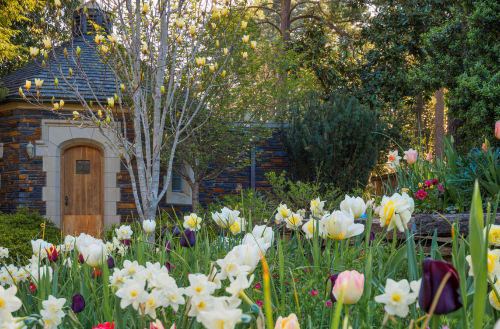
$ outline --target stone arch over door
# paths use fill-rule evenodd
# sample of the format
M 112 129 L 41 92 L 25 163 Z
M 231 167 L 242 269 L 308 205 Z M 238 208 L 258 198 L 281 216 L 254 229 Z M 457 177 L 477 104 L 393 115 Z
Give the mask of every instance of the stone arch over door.
M 102 150 L 104 166 L 104 195 L 103 226 L 108 227 L 114 224 L 119 224 L 120 217 L 117 213 L 117 203 L 121 198 L 121 192 L 117 185 L 117 175 L 120 171 L 120 159 L 111 149 L 107 144 L 107 140 L 100 132 L 97 128 L 89 127 L 79 128 L 72 124 L 62 120 L 44 119 L 42 122 L 42 135 L 40 140 L 36 141 L 36 156 L 42 156 L 43 162 L 43 171 L 46 172 L 46 184 L 42 191 L 42 199 L 46 204 L 46 217 L 52 220 L 57 226 L 62 227 L 63 222 L 61 216 L 61 150 L 70 144 L 85 143 L 91 144 Z

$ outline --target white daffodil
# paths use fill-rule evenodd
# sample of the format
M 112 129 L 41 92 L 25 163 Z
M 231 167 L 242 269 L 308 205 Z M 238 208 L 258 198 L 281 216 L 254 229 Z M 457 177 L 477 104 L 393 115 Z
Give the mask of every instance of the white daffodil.
M 9 256 L 9 252 L 8 248 L 6 248 L 0 247 L 0 258 L 8 258 Z
M 145 282 L 144 280 L 127 280 L 122 287 L 116 292 L 116 296 L 121 297 L 120 307 L 123 309 L 130 305 L 137 310 L 140 303 L 146 303 L 150 295 L 144 290 Z
M 5 289 L 0 285 L 0 321 L 3 314 L 9 314 L 18 310 L 22 305 L 21 301 L 16 295 L 17 291 L 17 287 L 14 285 L 9 288 Z
M 203 300 L 206 296 L 210 295 L 215 291 L 216 285 L 215 283 L 209 281 L 207 276 L 203 274 L 191 274 L 187 276 L 190 283 L 189 287 L 185 288 L 185 295 L 190 297 L 197 298 Z
M 496 310 L 500 310 L 500 306 L 499 295 L 498 297 L 493 289 L 492 290 L 489 294 L 489 299 L 491 306 L 495 308 Z M 497 281 L 494 285 L 495 288 L 498 293 L 500 294 L 500 283 Z
M 351 197 L 347 195 L 346 195 L 344 200 L 342 201 L 340 205 L 340 209 L 343 210 L 348 211 L 346 212 L 352 211 L 354 218 L 360 218 L 365 212 L 367 207 L 365 203 L 362 198 L 358 197 Z
M 137 278 L 135 277 L 140 276 L 140 274 L 145 268 L 136 261 L 131 262 L 130 260 L 125 260 L 123 264 L 123 270 L 124 276 Z
M 398 154 L 398 150 L 396 150 L 388 154 L 388 163 L 387 161 L 388 166 L 392 169 L 395 169 L 399 164 L 399 162 L 401 158 Z
M 383 196 L 381 204 L 381 208 L 379 212 L 380 221 L 380 225 L 383 227 L 387 226 L 387 230 L 389 231 L 396 227 L 402 232 L 403 232 L 408 222 L 410 221 L 412 213 L 412 203 L 408 200 L 412 198 L 410 198 L 396 193 L 392 197 Z
M 298 229 L 302 223 L 302 217 L 297 213 L 292 213 L 290 216 L 285 219 L 287 229 L 288 228 L 294 230 Z
M 39 312 L 45 321 L 46 320 L 50 323 L 55 323 L 60 324 L 62 321 L 62 319 L 65 315 L 63 308 L 66 302 L 66 298 L 60 298 L 58 299 L 51 295 L 50 295 L 47 300 L 43 301 L 42 304 L 43 309 Z
M 184 228 L 189 229 L 192 231 L 198 231 L 201 227 L 202 218 L 198 216 L 197 215 L 196 213 L 192 213 L 188 216 L 184 216 L 184 222 L 183 224 Z
M 145 303 L 145 308 L 144 313 L 150 316 L 151 318 L 156 319 L 156 309 L 162 306 L 163 304 L 160 291 L 154 290 L 148 295 L 147 301 Z
M 488 236 L 489 245 L 496 246 L 500 246 L 500 225 L 491 225 L 490 228 Z M 486 232 L 487 228 L 485 226 L 484 230 L 484 234 L 486 237 Z
M 406 279 L 397 282 L 391 279 L 387 279 L 387 281 L 384 294 L 375 297 L 375 302 L 385 304 L 384 308 L 387 313 L 392 316 L 396 315 L 402 318 L 406 317 L 409 312 L 409 306 L 416 301 L 417 295 L 416 293 L 410 293 L 410 285 Z
M 221 267 L 220 279 L 223 280 L 229 277 L 233 278 L 237 276 L 241 273 L 249 273 L 251 269 L 250 266 L 243 265 L 243 261 L 244 261 L 243 257 L 238 257 L 235 252 L 230 252 L 226 255 L 224 259 L 217 260 L 217 264 Z
M 144 220 L 143 223 L 143 230 L 148 234 L 150 234 L 154 232 L 156 227 L 156 221 L 154 220 Z
M 170 294 L 172 294 L 177 287 L 176 281 L 170 276 L 167 267 L 162 267 L 153 277 L 149 286 L 152 290 L 153 289 L 160 291 L 166 299 Z
M 184 288 L 179 288 L 175 285 L 174 289 L 172 289 L 170 294 L 165 297 L 163 306 L 166 307 L 171 306 L 174 311 L 178 311 L 179 305 L 181 305 L 185 304 L 185 300 L 183 296 L 184 292 Z
M 132 236 L 132 232 L 133 234 L 131 227 L 128 225 L 121 225 L 120 227 L 115 229 L 115 233 L 116 233 L 118 239 L 121 240 L 126 239 L 130 239 Z
M 495 282 L 495 278 L 496 276 L 500 277 L 500 251 L 499 249 L 495 249 L 493 250 L 488 250 L 487 261 L 488 274 L 492 281 Z M 474 275 L 473 270 L 473 266 L 472 262 L 471 255 L 467 255 L 466 259 L 469 264 L 469 276 L 473 276 Z
M 282 204 L 277 208 L 277 212 L 275 218 L 277 222 L 282 222 L 292 215 L 292 211 L 289 209 L 288 209 L 286 204 Z
M 314 231 L 318 222 L 318 220 L 310 219 L 309 221 L 305 223 L 302 227 L 302 229 L 306 235 L 307 240 L 308 239 L 312 239 L 314 236 Z M 320 221 L 320 225 L 322 225 L 321 223 Z
M 138 275 L 138 279 L 145 280 L 150 284 L 155 276 L 159 273 L 161 269 L 161 265 L 158 261 L 157 263 L 146 262 L 146 268 L 142 269 Z
M 222 328 L 226 329 L 235 328 L 237 323 L 239 322 L 242 314 L 242 310 L 238 308 L 234 309 L 227 309 L 227 303 L 224 299 L 218 298 L 215 300 L 213 310 L 207 312 L 203 311 L 199 314 L 201 322 L 207 329 L 218 329 Z
M 236 221 L 239 216 L 240 212 L 236 210 L 231 210 L 226 207 L 224 207 L 221 211 L 221 213 L 212 213 L 212 218 L 216 223 L 219 226 L 223 228 L 230 228 L 232 224 Z
M 195 297 L 192 298 L 191 303 L 191 307 L 189 311 L 188 316 L 193 317 L 197 317 L 197 321 L 201 321 L 200 314 L 200 312 L 209 312 L 213 310 L 215 299 L 213 296 L 208 295 L 203 298 Z
M 230 294 L 234 297 L 239 296 L 239 294 L 250 287 L 254 279 L 254 275 L 251 275 L 249 280 L 246 274 L 242 273 L 240 273 L 236 278 L 236 279 L 231 282 L 230 286 L 226 288 L 226 292 Z
M 113 275 L 109 277 L 110 286 L 114 286 L 118 288 L 122 288 L 124 284 L 129 278 L 128 276 L 124 275 L 124 274 L 123 270 L 121 270 L 115 267 L 114 270 Z
M 274 240 L 274 232 L 272 228 L 265 225 L 257 225 L 253 228 L 252 233 L 252 235 L 258 239 L 261 238 L 263 239 L 265 243 L 269 243 L 270 246 Z
M 233 235 L 236 235 L 240 233 L 245 230 L 245 224 L 246 226 L 245 220 L 244 218 L 238 217 L 235 222 L 231 225 L 229 229 Z
M 64 244 L 64 250 L 67 251 L 73 251 L 76 243 L 76 238 L 70 235 L 68 235 L 65 237 Z
M 360 235 L 364 230 L 364 225 L 360 224 L 354 224 L 354 219 L 352 213 L 347 212 L 343 210 L 341 211 L 335 211 L 331 214 L 325 216 L 321 219 L 320 228 L 323 232 L 325 236 L 335 240 L 341 240 L 349 238 L 353 236 Z
M 325 202 L 326 201 L 321 201 L 319 197 L 315 199 L 310 201 L 310 210 L 312 214 L 314 217 L 318 217 L 322 214 Z

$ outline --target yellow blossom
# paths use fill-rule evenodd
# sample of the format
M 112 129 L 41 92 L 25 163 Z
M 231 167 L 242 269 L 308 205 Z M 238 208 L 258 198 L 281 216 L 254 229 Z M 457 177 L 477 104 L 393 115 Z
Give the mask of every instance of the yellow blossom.
M 185 20 L 181 18 L 179 18 L 175 20 L 176 25 L 180 28 L 183 28 L 185 25 Z
M 244 21 L 242 21 L 241 26 L 242 30 L 246 30 L 248 22 Z
M 114 98 L 110 97 L 112 98 L 107 98 L 108 106 L 110 107 L 114 107 Z
M 256 41 L 251 41 L 251 48 L 255 50 L 257 46 Z
M 39 51 L 39 49 L 35 47 L 30 47 L 30 53 L 32 57 L 36 57 L 38 55 Z
M 242 37 L 242 40 L 244 44 L 248 43 L 249 39 L 249 35 L 246 35 Z
M 24 84 L 25 89 L 29 90 L 31 87 L 31 82 L 30 80 L 26 80 L 25 86 Z
M 196 31 L 196 26 L 192 25 L 191 27 L 190 25 L 190 33 L 194 38 Z
M 242 54 L 242 58 L 245 60 L 246 60 L 248 56 L 247 52 L 243 52 Z
M 226 55 L 228 54 L 228 48 L 224 48 L 223 51 L 225 56 Z
M 117 38 L 118 38 L 116 34 L 112 34 L 107 36 L 110 42 L 114 44 L 116 44 L 117 40 Z
M 104 40 L 104 36 L 100 35 L 96 35 L 94 39 L 97 44 L 99 44 Z
M 195 58 L 197 65 L 200 67 L 205 65 L 205 57 L 197 57 L 199 58 Z
M 51 47 L 51 40 L 49 38 L 45 38 L 44 40 L 43 38 L 43 42 L 46 49 L 50 49 Z
M 42 85 L 44 81 L 44 80 L 39 79 L 35 78 L 35 84 L 36 88 L 40 88 Z

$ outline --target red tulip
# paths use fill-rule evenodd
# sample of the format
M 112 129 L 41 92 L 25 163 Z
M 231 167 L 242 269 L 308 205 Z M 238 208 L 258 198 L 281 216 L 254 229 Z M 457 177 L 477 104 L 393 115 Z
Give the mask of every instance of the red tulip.
M 452 265 L 442 261 L 437 261 L 430 258 L 426 258 L 423 263 L 422 281 L 418 300 L 420 308 L 426 312 L 429 313 L 433 301 L 438 289 L 446 274 L 450 273 L 451 275 L 446 283 L 437 303 L 434 313 L 438 315 L 449 314 L 461 308 L 462 304 L 461 295 L 459 289 L 459 278 L 456 270 Z
M 109 322 L 107 322 L 103 324 L 98 324 L 98 326 L 97 327 L 93 327 L 93 329 L 114 329 L 114 321 L 111 325 Z
M 56 246 L 51 246 L 49 249 L 45 248 L 45 249 L 47 253 L 47 259 L 51 262 L 55 262 L 59 259 L 58 257 L 59 251 L 54 247 Z

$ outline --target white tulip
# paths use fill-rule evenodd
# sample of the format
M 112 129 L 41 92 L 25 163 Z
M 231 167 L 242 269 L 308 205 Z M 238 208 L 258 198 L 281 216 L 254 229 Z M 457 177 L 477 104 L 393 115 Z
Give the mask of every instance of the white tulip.
M 321 201 L 319 197 L 310 201 L 310 210 L 313 216 L 318 217 L 319 217 L 322 212 L 324 207 L 325 201 Z
M 365 203 L 362 198 L 358 197 L 351 197 L 347 195 L 346 194 L 344 201 L 342 201 L 340 205 L 340 209 L 345 211 L 347 212 L 352 211 L 353 214 L 355 219 L 361 217 L 365 212 L 367 207 Z
M 156 227 L 156 221 L 154 220 L 144 220 L 143 223 L 143 228 L 146 233 L 149 234 L 154 232 Z
M 341 240 L 349 238 L 353 236 L 360 235 L 364 230 L 364 226 L 361 224 L 354 224 L 354 219 L 352 213 L 344 211 L 335 211 L 331 214 L 323 217 L 321 221 L 320 226 L 323 231 L 325 235 L 335 240 Z
M 384 294 L 375 297 L 375 302 L 385 304 L 384 308 L 387 313 L 392 316 L 396 315 L 402 318 L 406 317 L 409 312 L 409 305 L 414 303 L 417 297 L 417 293 L 410 293 L 410 285 L 406 279 L 397 282 L 391 279 L 387 279 L 387 281 Z
M 184 216 L 184 222 L 183 224 L 184 228 L 189 229 L 192 231 L 198 231 L 201 227 L 200 223 L 204 220 L 195 213 L 192 213 L 188 216 Z
M 37 256 L 44 253 L 46 248 L 49 248 L 53 245 L 41 239 L 37 239 L 39 240 L 31 240 L 32 250 L 33 250 L 33 254 Z
M 265 225 L 257 225 L 253 228 L 252 233 L 252 235 L 258 239 L 262 237 L 265 243 L 269 243 L 270 246 L 274 240 L 274 232 L 272 228 Z
M 212 213 L 212 218 L 216 223 L 219 226 L 223 228 L 230 228 L 232 224 L 236 221 L 239 216 L 240 212 L 236 210 L 231 210 L 226 207 L 224 207 L 221 211 L 221 213 Z
M 84 233 L 81 233 L 76 240 L 76 246 L 79 253 L 83 255 L 86 250 L 88 246 L 95 242 L 96 239 L 91 236 Z
M 253 272 L 257 266 L 260 260 L 260 252 L 259 254 L 260 249 L 258 245 L 241 244 L 241 245 L 235 246 L 232 250 L 238 258 L 243 258 L 242 265 L 249 266 L 250 268 L 249 272 Z M 263 253 L 265 255 L 265 249 Z
M 402 232 L 405 230 L 406 224 L 410 221 L 414 204 L 412 199 L 403 192 L 403 196 L 397 193 L 396 193 L 390 197 L 384 196 L 381 203 L 381 208 L 379 212 L 380 221 L 380 225 L 383 227 L 387 226 L 387 228 L 389 231 L 396 227 Z
M 93 243 L 87 247 L 84 253 L 82 253 L 84 259 L 88 265 L 94 268 L 98 267 L 102 265 L 105 260 L 106 262 L 107 250 L 105 244 L 101 242 L 99 243 Z

